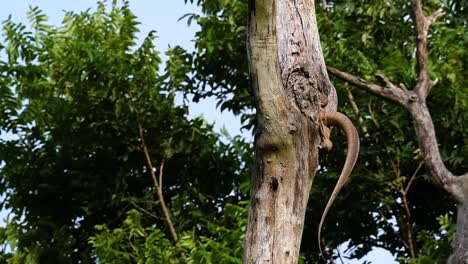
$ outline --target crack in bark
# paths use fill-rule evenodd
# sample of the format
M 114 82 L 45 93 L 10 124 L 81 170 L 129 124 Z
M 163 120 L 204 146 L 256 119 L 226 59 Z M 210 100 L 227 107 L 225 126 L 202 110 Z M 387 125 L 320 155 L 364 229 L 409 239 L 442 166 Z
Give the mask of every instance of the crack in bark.
M 297 6 L 298 4 L 297 5 L 297 0 L 294 0 L 294 6 L 296 10 L 296 12 L 298 15 L 301 25 L 301 26 L 303 30 L 302 29 L 303 39 L 304 41 L 306 46 L 308 45 L 307 40 L 307 38 L 305 34 L 304 25 L 302 17 Z

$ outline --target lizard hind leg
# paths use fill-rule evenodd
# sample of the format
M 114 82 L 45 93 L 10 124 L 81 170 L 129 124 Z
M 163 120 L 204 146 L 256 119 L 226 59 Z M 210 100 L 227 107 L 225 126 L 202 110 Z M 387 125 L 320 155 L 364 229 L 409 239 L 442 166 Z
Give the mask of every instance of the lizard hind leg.
M 330 151 L 332 149 L 333 145 L 332 141 L 330 140 L 330 136 L 331 130 L 329 126 L 328 128 L 327 121 L 327 112 L 323 111 L 321 111 L 320 116 L 319 130 L 322 142 L 321 143 L 320 148 L 326 151 Z
M 324 125 L 321 125 L 322 141 L 321 145 L 320 147 L 326 151 L 330 151 L 332 149 L 333 145 L 332 141 L 330 139 L 330 128 Z

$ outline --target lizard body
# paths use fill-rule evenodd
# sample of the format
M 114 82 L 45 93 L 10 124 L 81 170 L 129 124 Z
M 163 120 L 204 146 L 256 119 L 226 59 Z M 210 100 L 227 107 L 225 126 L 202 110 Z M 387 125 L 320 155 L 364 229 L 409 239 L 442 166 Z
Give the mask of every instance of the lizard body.
M 330 150 L 332 146 L 330 139 L 330 126 L 337 126 L 342 129 L 345 134 L 347 141 L 347 156 L 341 173 L 337 183 L 326 205 L 321 218 L 318 229 L 318 241 L 320 252 L 322 252 L 320 240 L 321 238 L 321 230 L 327 214 L 333 203 L 336 197 L 346 182 L 358 158 L 360 145 L 359 136 L 357 130 L 348 117 L 339 112 L 333 111 L 328 112 L 327 109 L 320 111 L 320 118 L 321 122 L 320 126 L 320 130 L 322 138 L 322 147 L 326 150 Z

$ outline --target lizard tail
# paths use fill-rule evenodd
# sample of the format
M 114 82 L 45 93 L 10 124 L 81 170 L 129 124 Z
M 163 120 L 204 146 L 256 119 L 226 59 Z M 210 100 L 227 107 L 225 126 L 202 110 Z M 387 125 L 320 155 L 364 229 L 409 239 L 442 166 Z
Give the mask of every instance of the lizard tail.
M 357 160 L 359 153 L 360 144 L 359 137 L 357 130 L 353 124 L 350 119 L 343 114 L 338 112 L 325 112 L 323 118 L 324 124 L 327 126 L 337 126 L 342 129 L 346 136 L 347 144 L 347 154 L 345 162 L 342 171 L 335 187 L 328 201 L 324 210 L 319 224 L 318 231 L 318 242 L 320 253 L 323 257 L 321 245 L 321 230 L 328 212 L 337 196 L 340 191 L 346 182 Z

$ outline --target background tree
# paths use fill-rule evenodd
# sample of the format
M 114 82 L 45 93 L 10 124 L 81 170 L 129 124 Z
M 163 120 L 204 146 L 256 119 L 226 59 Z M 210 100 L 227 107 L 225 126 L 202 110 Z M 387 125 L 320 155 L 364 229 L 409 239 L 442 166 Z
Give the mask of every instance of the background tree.
M 160 59 L 153 43 L 154 33 L 150 33 L 140 46 L 136 46 L 137 20 L 126 2 L 118 5 L 115 1 L 107 11 L 105 3 L 99 3 L 96 12 L 66 13 L 62 26 L 54 27 L 47 24 L 47 17 L 37 8 L 32 8 L 28 14 L 31 24 L 31 31 L 24 25 L 8 20 L 3 24 L 4 39 L 0 47 L 8 56 L 0 65 L 1 112 L 0 129 L 12 135 L 10 139 L 1 139 L 0 158 L 4 163 L 0 171 L 2 192 L 6 199 L 2 203 L 11 213 L 8 226 L 0 233 L 4 242 L 9 244 L 13 252 L 5 257 L 14 263 L 94 263 L 96 259 L 107 260 L 101 242 L 106 229 L 113 230 L 127 220 L 126 225 L 150 227 L 160 234 L 169 233 L 159 203 L 142 146 L 144 140 L 154 168 L 162 168 L 155 173 L 163 173 L 164 181 L 160 183 L 178 232 L 185 236 L 190 232 L 193 239 L 182 238 L 186 243 L 196 241 L 203 235 L 207 236 L 206 243 L 219 239 L 219 228 L 229 229 L 229 224 L 222 223 L 241 219 L 242 213 L 235 213 L 226 221 L 226 204 L 236 204 L 246 193 L 238 189 L 246 174 L 244 154 L 250 147 L 237 137 L 229 145 L 219 140 L 220 135 L 213 132 L 211 126 L 201 119 L 187 120 L 187 107 L 174 105 L 174 92 L 163 88 L 163 77 L 158 75 Z M 89 244 L 89 238 L 96 234 L 95 225 L 101 225 L 100 232 Z M 229 244 L 211 250 L 225 252 Z M 242 239 L 222 238 L 226 241 L 237 241 Z M 161 238 L 160 250 L 167 243 Z M 182 249 L 172 254 L 181 257 Z M 109 251 L 124 252 L 110 247 Z M 127 222 L 138 217 L 131 225 Z M 148 240 L 156 239 L 154 234 Z M 231 227 L 238 229 L 234 222 Z
M 466 195 L 468 192 L 465 187 L 465 183 L 468 179 L 467 173 L 456 176 L 445 166 L 440 154 L 434 127 L 429 109 L 426 103 L 426 99 L 432 89 L 437 84 L 431 78 L 429 70 L 428 44 L 429 36 L 429 27 L 443 15 L 442 8 L 427 16 L 423 14 L 422 5 L 421 0 L 414 0 L 411 4 L 412 23 L 415 31 L 416 39 L 413 49 L 416 53 L 415 59 L 416 63 L 414 87 L 410 92 L 404 84 L 394 85 L 383 73 L 377 73 L 376 76 L 385 86 L 383 87 L 373 84 L 346 73 L 345 73 L 329 67 L 329 71 L 338 77 L 346 81 L 375 93 L 384 98 L 397 103 L 405 107 L 409 112 L 415 128 L 416 137 L 421 155 L 421 159 L 432 178 L 437 184 L 450 194 L 457 204 L 458 217 L 457 224 L 457 231 L 454 238 L 453 245 L 453 252 L 449 259 L 449 263 L 460 263 L 468 260 L 467 255 L 468 242 L 463 234 L 467 233 L 468 224 L 465 221 L 468 210 L 466 207 L 467 201 Z M 412 227 L 408 224 L 407 233 L 407 238 L 410 243 L 413 240 Z M 411 256 L 415 256 L 413 244 L 408 244 Z M 407 219 L 411 219 L 409 210 L 407 209 Z M 454 148 L 457 148 L 459 143 L 457 142 Z M 439 53 L 438 60 L 442 60 Z M 407 181 L 410 185 L 412 180 Z M 404 189 L 403 193 L 408 192 Z

